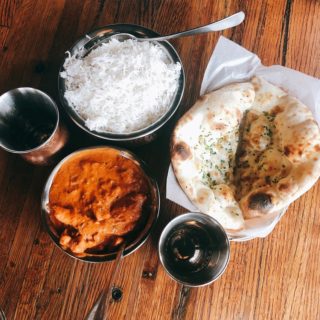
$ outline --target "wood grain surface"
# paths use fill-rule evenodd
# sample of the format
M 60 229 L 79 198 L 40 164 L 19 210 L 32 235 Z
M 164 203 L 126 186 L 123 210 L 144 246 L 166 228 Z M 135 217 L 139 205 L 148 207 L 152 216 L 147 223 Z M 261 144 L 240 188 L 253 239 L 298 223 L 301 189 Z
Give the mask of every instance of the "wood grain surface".
M 316 0 L 223 1 L 203 0 L 108 0 L 0 0 L 0 94 L 18 86 L 32 86 L 47 92 L 57 101 L 57 73 L 65 51 L 82 35 L 97 27 L 113 23 L 132 23 L 144 25 L 162 34 L 171 33 L 211 22 L 240 10 L 246 11 L 246 20 L 241 26 L 225 32 L 178 39 L 172 42 L 182 58 L 187 77 L 186 89 L 182 104 L 176 117 L 157 141 L 133 150 L 149 164 L 158 181 L 162 197 L 160 219 L 153 234 L 139 250 L 122 260 L 115 282 L 123 291 L 123 298 L 109 305 L 109 319 L 228 319 L 320 319 L 320 183 L 291 205 L 281 221 L 267 238 L 231 244 L 231 259 L 227 270 L 221 278 L 210 286 L 194 289 L 182 287 L 169 278 L 159 262 L 157 251 L 157 242 L 161 231 L 168 221 L 186 210 L 165 199 L 165 180 L 169 162 L 169 139 L 174 121 L 190 107 L 198 97 L 204 71 L 218 38 L 222 34 L 258 54 L 265 65 L 281 64 L 320 78 L 320 2 Z M 83 319 L 109 281 L 114 263 L 90 264 L 74 260 L 55 247 L 40 222 L 40 198 L 43 186 L 53 167 L 34 167 L 16 156 L 0 150 L 0 305 L 9 319 Z M 70 130 L 72 139 L 68 152 L 81 147 L 104 143 L 91 138 L 73 125 L 60 110 Z

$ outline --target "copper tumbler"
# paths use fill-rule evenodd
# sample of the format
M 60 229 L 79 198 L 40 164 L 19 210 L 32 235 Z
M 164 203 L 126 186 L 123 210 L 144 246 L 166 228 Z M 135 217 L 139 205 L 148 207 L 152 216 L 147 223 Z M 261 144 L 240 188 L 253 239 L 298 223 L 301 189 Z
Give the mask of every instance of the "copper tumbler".
M 58 109 L 54 101 L 48 95 L 41 91 L 33 88 L 24 87 L 11 90 L 0 96 L 0 146 L 8 152 L 19 154 L 26 160 L 37 165 L 44 165 L 51 164 L 66 144 L 68 139 L 68 133 L 66 129 L 60 122 Z

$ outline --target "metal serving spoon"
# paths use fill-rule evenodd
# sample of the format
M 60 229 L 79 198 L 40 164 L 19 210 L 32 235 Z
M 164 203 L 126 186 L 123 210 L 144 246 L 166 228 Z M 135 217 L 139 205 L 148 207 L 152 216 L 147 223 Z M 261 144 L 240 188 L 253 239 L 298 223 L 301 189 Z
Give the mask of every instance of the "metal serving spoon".
M 0 308 L 0 320 L 6 320 L 6 318 L 3 310 Z
M 108 307 L 110 303 L 110 299 L 109 297 L 112 292 L 114 286 L 114 282 L 115 276 L 117 273 L 120 263 L 121 260 L 123 256 L 126 245 L 126 241 L 124 241 L 118 250 L 116 258 L 114 262 L 114 266 L 112 272 L 111 278 L 109 282 L 109 284 L 106 289 L 102 290 L 99 297 L 87 315 L 85 319 L 86 320 L 106 320 L 108 315 L 107 313 L 108 311 Z
M 203 26 L 188 30 L 168 35 L 149 38 L 137 38 L 131 34 L 125 33 L 120 33 L 112 36 L 112 38 L 116 38 L 121 41 L 125 40 L 129 38 L 137 39 L 140 41 L 163 41 L 176 38 L 188 36 L 205 33 L 224 30 L 238 25 L 243 22 L 245 16 L 244 12 L 241 11 L 221 20 Z

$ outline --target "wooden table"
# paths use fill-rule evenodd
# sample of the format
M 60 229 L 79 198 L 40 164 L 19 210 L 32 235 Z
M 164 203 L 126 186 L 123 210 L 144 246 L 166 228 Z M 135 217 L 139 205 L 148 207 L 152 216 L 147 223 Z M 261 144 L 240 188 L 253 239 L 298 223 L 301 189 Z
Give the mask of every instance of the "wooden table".
M 195 289 L 185 289 L 169 278 L 160 264 L 156 247 L 160 232 L 168 221 L 185 210 L 165 199 L 165 180 L 169 162 L 168 147 L 172 123 L 166 133 L 154 143 L 135 150 L 152 168 L 158 180 L 162 194 L 161 215 L 155 231 L 143 247 L 122 261 L 115 283 L 124 290 L 122 300 L 109 305 L 110 319 L 308 319 L 319 319 L 320 315 L 320 182 L 294 203 L 269 237 L 242 243 L 232 243 L 230 264 L 225 274 L 211 286 Z M 224 1 L 200 0 L 109 1 L 99 0 L 0 0 L 0 93 L 19 86 L 31 86 L 46 91 L 57 100 L 57 72 L 65 51 L 80 36 L 96 27 L 114 23 L 134 23 L 143 25 L 165 34 L 204 24 L 241 10 L 246 12 L 245 24 L 222 34 L 258 54 L 265 65 L 281 64 L 317 77 L 320 77 L 320 2 L 315 0 Z M 52 168 L 33 167 L 14 155 L 0 151 L 0 304 L 9 319 L 83 319 L 110 279 L 113 263 L 89 264 L 74 260 L 55 247 L 40 222 L 39 200 L 45 180 Z M 187 76 L 186 92 L 178 116 L 190 107 L 199 96 L 199 90 L 205 68 L 220 33 L 216 33 L 172 41 L 183 61 Z M 66 120 L 72 134 L 73 144 L 70 149 L 104 143 L 90 138 Z

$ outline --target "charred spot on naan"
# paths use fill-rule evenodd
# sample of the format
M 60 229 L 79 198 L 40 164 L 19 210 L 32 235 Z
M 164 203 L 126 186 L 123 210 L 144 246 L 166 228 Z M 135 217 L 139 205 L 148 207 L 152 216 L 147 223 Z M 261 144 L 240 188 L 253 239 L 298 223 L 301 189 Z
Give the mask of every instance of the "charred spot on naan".
M 285 146 L 284 147 L 284 153 L 287 157 L 292 154 L 294 153 L 294 148 L 296 147 L 289 145 Z
M 271 115 L 275 116 L 283 112 L 284 111 L 284 107 L 281 105 L 277 105 L 271 109 L 270 112 Z
M 285 182 L 286 183 L 282 183 L 278 185 L 278 189 L 281 191 L 286 191 L 290 190 L 290 186 L 289 183 Z
M 181 160 L 184 161 L 191 158 L 192 156 L 192 154 L 190 148 L 185 142 L 181 141 L 180 142 L 174 143 L 173 143 L 171 155 L 173 159 Z
M 266 193 L 262 192 L 257 192 L 259 193 L 251 194 L 248 200 L 248 205 L 249 209 L 254 210 L 258 210 L 263 212 L 265 210 L 272 208 L 272 196 Z
M 284 146 L 284 153 L 290 160 L 294 162 L 298 161 L 298 158 L 302 157 L 304 153 L 305 149 L 305 146 L 301 146 L 301 144 L 293 145 L 295 144 L 292 144 Z M 304 154 L 307 156 L 307 153 Z

